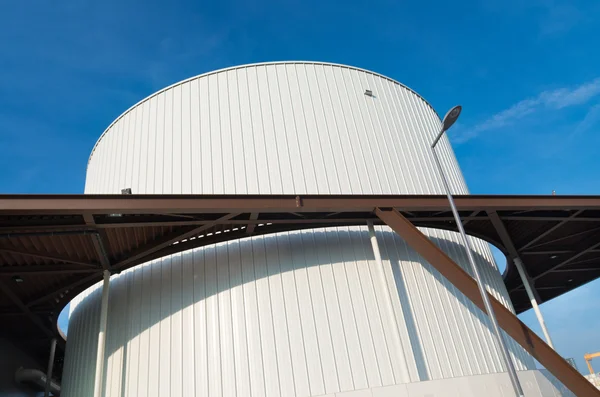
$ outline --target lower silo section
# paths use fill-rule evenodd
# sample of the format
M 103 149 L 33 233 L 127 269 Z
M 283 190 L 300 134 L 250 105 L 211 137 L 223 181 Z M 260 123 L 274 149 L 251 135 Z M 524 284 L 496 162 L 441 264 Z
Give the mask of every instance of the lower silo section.
M 105 396 L 315 396 L 360 390 L 379 390 L 384 386 L 506 372 L 494 342 L 490 323 L 483 313 L 387 227 L 377 227 L 377 238 L 383 259 L 382 265 L 376 263 L 366 226 L 309 230 L 254 237 L 204 247 L 163 258 L 139 266 L 112 277 L 105 363 Z M 63 381 L 64 397 L 92 395 L 93 390 L 100 298 L 100 289 L 96 286 L 77 297 L 72 304 Z M 478 264 L 491 293 L 509 308 L 508 295 L 486 243 L 473 238 Z M 452 232 L 424 229 L 434 242 L 468 271 L 468 263 L 458 235 Z M 534 369 L 533 359 L 509 337 L 509 348 L 518 370 Z

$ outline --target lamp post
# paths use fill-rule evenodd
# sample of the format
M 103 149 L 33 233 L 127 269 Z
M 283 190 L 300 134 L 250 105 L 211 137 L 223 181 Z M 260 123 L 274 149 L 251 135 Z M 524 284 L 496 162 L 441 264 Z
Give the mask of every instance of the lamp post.
M 497 342 L 502 352 L 502 354 L 515 394 L 520 397 L 524 395 L 514 366 L 502 335 L 485 287 L 483 283 L 477 266 L 473 257 L 471 243 L 467 237 L 459 214 L 457 210 L 445 175 L 439 158 L 436 152 L 435 147 L 443 135 L 457 120 L 462 110 L 462 106 L 454 106 L 444 117 L 441 128 L 438 134 L 431 145 L 431 150 L 441 178 L 458 229 L 465 245 L 468 259 L 470 265 L 479 289 L 484 305 L 486 311 L 490 319 Z

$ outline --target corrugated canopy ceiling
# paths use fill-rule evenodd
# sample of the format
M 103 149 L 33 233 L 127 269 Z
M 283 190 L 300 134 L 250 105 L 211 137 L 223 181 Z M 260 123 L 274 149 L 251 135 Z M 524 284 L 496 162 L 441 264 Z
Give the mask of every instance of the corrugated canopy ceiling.
M 375 208 L 395 208 L 417 226 L 457 230 L 445 196 L 240 196 L 126 195 L 0 195 L 0 287 L 4 293 L 0 295 L 1 336 L 7 337 L 43 361 L 47 358 L 50 338 L 57 334 L 56 323 L 60 311 L 77 294 L 102 279 L 102 270 L 117 272 L 158 257 L 213 243 L 257 235 L 297 229 L 364 224 L 369 220 L 381 225 L 374 213 Z M 509 257 L 520 256 L 541 303 L 550 300 L 600 276 L 600 196 L 472 196 L 459 196 L 455 199 L 467 233 L 492 243 Z M 513 263 L 508 261 L 505 282 L 517 314 L 530 308 L 530 303 Z

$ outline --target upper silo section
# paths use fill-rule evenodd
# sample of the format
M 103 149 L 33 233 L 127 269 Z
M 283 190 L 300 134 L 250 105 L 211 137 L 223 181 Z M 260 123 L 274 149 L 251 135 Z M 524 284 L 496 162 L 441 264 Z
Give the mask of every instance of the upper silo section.
M 428 144 L 438 131 L 440 120 L 429 104 L 415 92 L 400 83 L 375 73 L 342 65 L 302 62 L 287 62 L 249 65 L 226 69 L 198 76 L 164 89 L 133 106 L 108 127 L 94 148 L 89 161 L 85 193 L 120 193 L 121 189 L 130 187 L 135 194 L 149 193 L 238 194 L 426 194 L 443 192 L 431 158 Z M 451 185 L 455 192 L 466 193 L 466 188 L 450 146 L 445 138 L 439 148 L 451 176 Z M 364 95 L 370 89 L 372 96 Z

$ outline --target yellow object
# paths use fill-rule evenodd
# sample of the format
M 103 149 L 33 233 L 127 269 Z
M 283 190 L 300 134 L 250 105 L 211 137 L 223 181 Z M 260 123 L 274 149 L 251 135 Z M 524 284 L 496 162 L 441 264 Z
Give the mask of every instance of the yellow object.
M 594 358 L 600 357 L 600 352 L 596 352 L 596 353 L 589 354 L 585 354 L 584 357 L 591 375 L 594 375 L 595 373 L 591 364 L 591 360 Z

